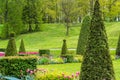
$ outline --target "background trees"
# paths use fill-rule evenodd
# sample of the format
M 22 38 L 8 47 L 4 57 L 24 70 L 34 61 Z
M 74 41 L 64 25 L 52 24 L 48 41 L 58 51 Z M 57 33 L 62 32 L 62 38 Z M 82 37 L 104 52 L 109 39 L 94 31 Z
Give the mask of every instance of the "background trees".
M 76 23 L 80 23 L 84 16 L 88 14 L 92 15 L 93 7 L 94 2 L 95 4 L 95 0 L 0 0 L 0 23 L 4 24 L 3 31 L 5 32 L 2 32 L 2 36 L 1 36 L 3 39 L 9 37 L 9 33 L 12 31 L 13 31 L 18 35 L 22 33 L 37 31 L 41 30 L 40 29 L 40 24 L 43 23 L 64 23 L 66 27 L 66 35 L 69 35 L 69 29 L 71 25 L 71 24 Z M 102 18 L 106 21 L 118 21 L 120 20 L 119 15 L 120 17 L 120 1 L 118 0 L 100 0 L 102 14 Z

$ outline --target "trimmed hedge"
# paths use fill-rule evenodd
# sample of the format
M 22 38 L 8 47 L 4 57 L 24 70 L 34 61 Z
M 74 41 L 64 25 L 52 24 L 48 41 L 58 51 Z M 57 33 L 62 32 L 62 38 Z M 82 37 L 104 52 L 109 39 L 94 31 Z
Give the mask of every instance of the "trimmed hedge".
M 5 52 L 6 49 L 4 48 L 0 48 L 0 52 Z
M 20 74 L 21 69 L 23 72 L 22 72 L 25 76 L 26 74 L 26 70 L 29 69 L 36 69 L 37 61 L 37 57 L 29 56 L 25 57 L 27 56 L 21 56 L 23 57 L 19 56 L 13 56 L 15 57 L 12 56 L 8 56 L 10 57 L 5 57 L 0 59 L 0 73 L 2 73 L 4 75 L 8 76 L 12 76 L 20 78 L 21 72 Z
M 39 54 L 40 56 L 45 55 L 50 55 L 50 50 L 48 49 L 44 49 L 42 50 L 43 49 L 39 50 Z

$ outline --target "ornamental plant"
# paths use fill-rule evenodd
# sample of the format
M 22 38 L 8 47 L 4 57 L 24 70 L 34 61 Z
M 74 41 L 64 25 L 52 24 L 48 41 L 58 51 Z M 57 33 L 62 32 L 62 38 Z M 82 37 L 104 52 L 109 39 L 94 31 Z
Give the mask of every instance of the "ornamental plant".
M 68 53 L 66 41 L 64 38 L 62 47 L 61 56 L 67 55 L 66 54 Z
M 116 58 L 120 58 L 120 36 L 119 34 L 119 38 L 116 50 Z
M 84 54 L 85 50 L 86 50 L 86 46 L 88 41 L 88 37 L 90 28 L 90 22 L 91 20 L 89 16 L 86 16 L 83 20 L 80 32 L 77 46 L 76 53 L 76 54 L 80 54 L 78 55 L 82 54 L 80 55 Z
M 91 22 L 90 27 L 90 34 L 88 38 L 88 43 L 87 48 L 84 55 L 83 56 L 83 61 L 81 67 L 81 72 L 80 79 L 78 80 L 115 80 L 114 72 L 113 67 L 112 61 L 109 53 L 108 41 L 106 32 L 105 27 L 103 22 L 101 13 L 100 8 L 99 0 L 96 0 L 94 8 L 94 12 L 93 13 Z
M 19 52 L 26 52 L 24 42 L 22 38 L 21 40 L 21 44 L 20 45 Z
M 15 43 L 14 34 L 12 32 L 11 35 L 9 36 L 11 36 L 8 43 L 5 53 L 5 56 L 16 56 L 17 54 L 16 41 Z

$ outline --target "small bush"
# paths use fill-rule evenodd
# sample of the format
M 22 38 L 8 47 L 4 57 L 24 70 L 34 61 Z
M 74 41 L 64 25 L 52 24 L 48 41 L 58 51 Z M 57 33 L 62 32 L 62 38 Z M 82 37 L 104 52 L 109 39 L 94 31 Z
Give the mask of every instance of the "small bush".
M 51 59 L 50 64 L 63 64 L 64 62 L 65 61 L 61 58 L 54 58 L 56 59 Z
M 0 48 L 0 52 L 5 52 L 6 49 L 4 48 Z
M 83 61 L 83 56 L 79 55 L 78 55 L 74 57 L 74 61 L 72 61 L 77 63 L 78 61 L 78 63 Z
M 26 73 L 26 71 L 28 68 L 32 69 L 36 69 L 37 61 L 37 57 L 27 56 L 28 57 L 24 56 L 20 57 L 21 56 L 8 56 L 10 57 L 5 57 L 0 59 L 0 73 L 2 73 L 4 75 L 11 76 L 20 77 L 21 73 L 20 74 L 20 70 L 25 71 L 22 73 Z
M 23 39 L 21 39 L 21 43 L 19 48 L 19 52 L 26 52 L 24 43 Z
M 63 43 L 61 52 L 61 56 L 63 56 L 67 54 L 68 52 L 66 40 L 64 38 Z
M 48 58 L 44 57 L 38 60 L 38 62 L 39 66 L 41 64 L 49 64 L 49 60 L 50 61 Z
M 67 63 L 72 63 L 74 60 L 74 56 L 70 54 L 68 54 L 66 55 L 67 61 Z
M 49 56 L 50 54 L 50 50 L 48 49 L 42 49 L 44 50 L 39 50 L 39 55 L 42 56 Z

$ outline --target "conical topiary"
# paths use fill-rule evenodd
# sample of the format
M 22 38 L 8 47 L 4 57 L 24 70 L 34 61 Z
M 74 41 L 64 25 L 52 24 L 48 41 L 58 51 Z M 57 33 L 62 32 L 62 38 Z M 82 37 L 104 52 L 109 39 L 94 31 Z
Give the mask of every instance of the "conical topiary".
M 90 21 L 91 23 L 90 18 L 89 16 L 86 16 L 83 20 L 80 33 L 79 36 L 77 47 L 76 54 L 82 54 L 80 55 L 84 54 L 85 50 L 86 50 L 86 46 L 88 41 L 88 37 L 90 28 Z
M 5 52 L 5 56 L 16 56 L 17 55 L 17 51 L 16 44 L 14 37 L 11 36 L 10 40 L 9 41 Z
M 62 47 L 61 56 L 62 56 L 66 55 L 68 51 L 67 48 L 66 40 L 64 38 Z
M 116 50 L 116 58 L 120 58 L 120 36 L 119 34 L 119 38 Z
M 26 52 L 23 39 L 21 39 L 21 43 L 19 48 L 19 52 Z
M 90 34 L 88 38 L 88 43 L 86 51 L 83 57 L 83 61 L 81 66 L 81 70 L 80 79 L 78 80 L 115 80 L 113 66 L 111 58 L 110 59 L 109 49 L 108 45 L 106 32 L 103 21 L 102 22 L 100 7 L 99 0 L 96 0 L 94 8 L 94 10 L 91 22 L 90 29 Z

